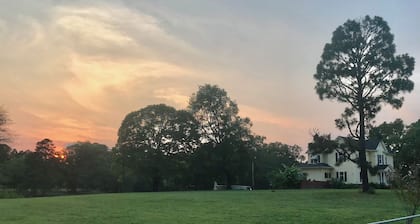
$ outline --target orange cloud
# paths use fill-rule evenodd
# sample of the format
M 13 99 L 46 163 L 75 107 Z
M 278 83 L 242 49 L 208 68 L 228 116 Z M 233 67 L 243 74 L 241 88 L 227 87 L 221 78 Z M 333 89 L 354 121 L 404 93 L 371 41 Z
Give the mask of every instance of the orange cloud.
M 302 119 L 298 119 L 291 117 L 284 117 L 274 114 L 270 112 L 264 111 L 257 108 L 245 105 L 240 105 L 240 115 L 250 117 L 252 121 L 276 125 L 282 128 L 288 128 L 299 129 L 301 130 L 306 128 L 311 125 L 310 122 L 304 121 Z

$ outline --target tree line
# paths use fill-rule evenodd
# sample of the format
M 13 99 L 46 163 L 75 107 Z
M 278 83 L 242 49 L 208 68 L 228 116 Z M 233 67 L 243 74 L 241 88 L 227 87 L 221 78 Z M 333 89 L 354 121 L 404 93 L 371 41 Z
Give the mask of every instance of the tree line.
M 6 188 L 13 188 L 26 195 L 42 195 L 60 192 L 80 193 L 85 192 L 113 192 L 212 189 L 215 181 L 220 184 L 225 184 L 229 188 L 232 184 L 247 185 L 259 189 L 271 188 L 275 183 L 279 187 L 296 187 L 296 184 L 290 184 L 291 180 L 282 180 L 281 172 L 289 172 L 289 168 L 298 164 L 298 159 L 302 160 L 301 149 L 298 145 L 289 145 L 278 142 L 266 143 L 264 137 L 251 132 L 251 119 L 238 116 L 239 109 L 236 103 L 230 98 L 225 90 L 215 85 L 207 84 L 199 87 L 198 91 L 191 96 L 188 108 L 179 110 L 164 104 L 150 105 L 126 115 L 118 131 L 118 139 L 116 145 L 111 149 L 100 143 L 79 142 L 66 147 L 64 151 L 57 150 L 52 140 L 47 138 L 37 142 L 34 150 L 18 151 L 5 144 L 0 145 L 0 185 Z

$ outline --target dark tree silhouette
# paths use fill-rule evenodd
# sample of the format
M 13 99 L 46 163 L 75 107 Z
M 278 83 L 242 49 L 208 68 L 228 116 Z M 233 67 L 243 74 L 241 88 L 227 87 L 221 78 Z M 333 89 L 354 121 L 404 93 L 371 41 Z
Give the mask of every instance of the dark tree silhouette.
M 243 172 L 244 169 L 251 170 L 246 167 L 246 165 L 250 166 L 250 162 L 244 164 L 237 161 L 251 161 L 249 150 L 252 150 L 253 136 L 250 130 L 252 125 L 249 118 L 241 118 L 238 114 L 239 109 L 236 103 L 230 99 L 225 90 L 215 85 L 207 85 L 200 86 L 198 92 L 192 95 L 189 105 L 190 110 L 199 123 L 199 130 L 201 142 L 209 145 L 213 148 L 212 152 L 214 163 L 219 170 L 224 176 L 224 180 L 229 187 L 238 177 L 238 172 Z
M 25 158 L 25 166 L 23 186 L 24 190 L 26 190 L 28 195 L 44 195 L 54 188 L 59 186 L 62 181 L 62 171 L 60 166 L 61 164 L 56 151 L 56 147 L 51 139 L 46 138 L 36 143 L 35 152 L 28 152 Z
M 420 137 L 420 119 L 408 126 L 404 135 L 402 138 L 402 142 L 400 151 L 396 154 L 396 158 L 398 162 L 398 166 L 396 167 L 396 171 L 393 176 L 393 183 L 399 198 L 403 201 L 406 206 L 408 216 L 409 215 L 414 215 L 420 207 Z M 413 223 L 413 219 L 411 219 L 406 221 L 409 223 Z
M 112 171 L 112 167 L 113 163 L 112 158 L 112 154 L 106 145 L 96 143 L 84 142 L 78 142 L 67 147 L 66 149 L 67 153 L 65 163 L 66 161 L 66 185 L 71 192 L 76 192 L 77 190 L 92 191 L 97 190 L 106 192 L 115 191 L 116 186 L 115 177 Z
M 10 136 L 6 127 L 7 125 L 10 121 L 6 110 L 4 110 L 0 105 L 0 143 L 5 143 L 9 141 L 10 140 Z
M 373 127 L 369 132 L 369 138 L 382 140 L 391 152 L 396 153 L 400 151 L 403 143 L 402 139 L 405 133 L 405 126 L 402 120 L 401 119 L 397 119 L 394 121 L 389 123 L 385 122 L 381 124 L 378 126 Z
M 137 111 L 128 114 L 123 121 L 118 133 L 118 140 L 117 147 L 120 153 L 124 166 L 128 165 L 140 171 L 151 179 L 153 191 L 158 191 L 163 179 L 174 164 L 174 158 L 179 158 L 181 154 L 187 154 L 192 152 L 198 147 L 198 136 L 196 130 L 197 126 L 195 121 L 191 114 L 185 111 L 178 111 L 173 108 L 160 103 L 159 105 L 151 105 Z
M 408 173 L 408 168 L 411 166 L 418 168 L 418 164 L 420 164 L 420 120 L 411 124 L 407 127 L 406 132 L 402 138 L 401 142 L 402 142 L 400 151 L 396 155 L 396 159 L 398 163 L 397 169 L 400 169 L 402 174 Z
M 270 184 L 273 185 L 272 174 L 277 173 L 286 169 L 286 167 L 290 167 L 298 165 L 298 158 L 300 157 L 301 149 L 299 146 L 295 145 L 292 146 L 278 142 L 274 142 L 272 143 L 264 144 L 258 148 L 255 154 L 255 168 L 256 188 L 270 188 Z
M 56 147 L 53 142 L 53 141 L 47 138 L 36 143 L 35 153 L 36 152 L 39 156 L 40 154 L 41 158 L 45 160 L 55 158 L 53 157 L 57 157 L 56 151 Z

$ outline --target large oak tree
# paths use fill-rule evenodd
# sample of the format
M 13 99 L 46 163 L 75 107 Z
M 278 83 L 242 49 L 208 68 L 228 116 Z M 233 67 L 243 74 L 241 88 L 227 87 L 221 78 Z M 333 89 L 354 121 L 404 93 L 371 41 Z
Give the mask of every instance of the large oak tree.
M 123 121 L 118 133 L 118 141 L 117 145 L 123 166 L 133 167 L 140 176 L 146 176 L 150 182 L 154 191 L 158 191 L 164 178 L 170 177 L 169 173 L 177 164 L 184 155 L 190 153 L 196 149 L 198 144 L 197 130 L 197 125 L 195 120 L 189 112 L 181 110 L 179 111 L 172 107 L 162 104 L 157 105 L 151 105 L 137 111 L 132 112 L 127 115 Z M 125 178 L 125 173 L 122 177 Z
M 414 86 L 413 82 L 409 79 L 414 69 L 414 58 L 406 54 L 396 55 L 394 38 L 386 21 L 379 17 L 366 17 L 356 20 L 349 20 L 335 30 L 330 43 L 326 43 L 314 77 L 317 82 L 315 88 L 321 100 L 326 99 L 334 99 L 347 105 L 340 118 L 336 120 L 336 126 L 340 129 L 347 128 L 351 136 L 359 142 L 358 155 L 358 165 L 360 165 L 363 191 L 367 192 L 369 187 L 368 182 L 365 142 L 366 138 L 366 129 L 370 127 L 372 121 L 380 110 L 383 104 L 388 104 L 397 109 L 401 107 L 404 99 L 399 93 L 410 92 Z
M 245 171 L 251 170 L 250 164 L 251 158 L 250 150 L 254 147 L 253 144 L 254 137 L 250 129 L 252 125 L 249 118 L 241 118 L 238 114 L 239 110 L 237 104 L 230 98 L 225 90 L 215 85 L 205 84 L 207 85 L 200 86 L 198 91 L 190 98 L 189 108 L 199 124 L 199 131 L 201 143 L 206 144 L 206 148 L 211 148 L 212 153 L 212 161 L 218 173 L 222 174 L 222 181 L 226 183 L 228 187 L 235 182 L 239 182 L 243 183 L 246 178 L 244 175 Z M 252 180 L 249 176 L 246 180 Z

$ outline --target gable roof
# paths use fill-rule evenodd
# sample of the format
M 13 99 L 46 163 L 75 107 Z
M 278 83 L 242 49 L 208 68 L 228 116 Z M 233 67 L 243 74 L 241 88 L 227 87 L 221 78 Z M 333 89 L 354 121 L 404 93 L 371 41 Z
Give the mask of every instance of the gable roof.
M 366 141 L 366 149 L 369 150 L 376 150 L 380 142 L 380 140 L 374 139 L 370 139 Z

